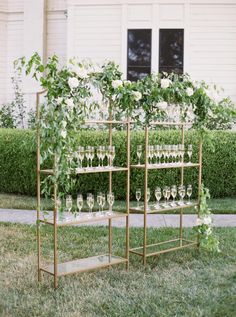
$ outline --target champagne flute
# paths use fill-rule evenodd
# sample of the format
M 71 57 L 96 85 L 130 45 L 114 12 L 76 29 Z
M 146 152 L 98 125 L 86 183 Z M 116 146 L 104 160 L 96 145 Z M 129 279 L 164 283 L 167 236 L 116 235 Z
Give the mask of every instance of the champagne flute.
M 192 150 L 192 144 L 190 144 L 189 146 L 188 144 L 187 155 L 188 153 L 189 162 L 187 163 L 191 164 Z
M 166 185 L 163 189 L 163 195 L 165 199 L 165 202 L 164 206 L 166 209 L 167 205 L 167 187 Z
M 150 188 L 147 188 L 147 208 L 149 209 L 148 205 L 150 200 L 151 195 Z
M 166 192 L 166 197 L 167 203 L 166 201 L 167 205 L 168 207 L 169 205 L 169 200 L 171 195 L 171 191 L 170 187 L 167 187 Z
M 160 187 L 156 187 L 155 192 L 155 197 L 157 202 L 155 207 L 157 208 L 155 209 L 159 209 L 160 207 L 159 200 L 160 202 L 161 196 L 161 188 Z
M 85 147 L 79 146 L 78 151 L 79 166 L 79 168 L 82 168 L 83 160 L 85 155 L 84 148 Z
M 182 186 L 182 196 L 183 204 L 185 204 L 184 199 L 184 198 L 186 194 L 186 187 L 184 186 Z
M 101 205 L 101 193 L 98 193 L 97 198 L 97 202 L 99 209 L 99 211 L 97 213 L 98 216 L 101 216 L 101 209 L 100 211 Z
M 89 163 L 90 159 L 90 146 L 87 146 L 85 152 L 85 156 L 87 160 L 87 168 L 89 168 L 89 167 L 90 163 L 89 165 L 90 161 Z
M 111 167 L 113 167 L 113 163 L 115 156 L 115 146 L 110 146 L 110 161 Z
M 73 201 L 72 200 L 72 196 L 71 195 L 67 195 L 66 198 L 66 208 L 69 213 L 71 212 L 72 208 Z
M 79 211 L 78 217 L 79 216 L 80 217 L 81 216 L 81 212 L 83 205 L 83 198 L 82 194 L 78 194 L 77 197 L 77 207 Z
M 191 204 L 190 199 L 190 198 L 192 194 L 192 185 L 188 185 L 187 188 L 187 195 L 189 199 L 188 204 Z
M 104 161 L 106 154 L 106 150 L 105 146 L 101 146 L 101 154 L 102 168 L 104 167 Z
M 109 207 L 108 215 L 112 215 L 113 214 L 112 207 L 114 203 L 114 194 L 115 193 L 111 192 L 107 194 L 107 200 Z
M 137 208 L 139 208 L 139 202 L 141 198 L 141 189 L 139 188 L 137 189 L 136 190 L 136 196 L 137 204 Z
M 105 205 L 106 201 L 106 197 L 104 193 L 101 193 L 101 200 L 102 214 L 105 215 L 103 209 Z
M 95 150 L 93 146 L 91 146 L 90 149 L 90 161 L 91 167 L 90 165 L 91 169 L 93 167 L 92 164 L 95 154 Z
M 107 158 L 107 166 L 105 167 L 110 167 L 110 146 L 106 146 L 108 147 L 105 147 L 105 155 Z
M 139 145 L 137 147 L 137 153 L 138 161 L 138 165 L 141 165 L 140 158 L 141 160 L 142 151 L 142 147 L 143 146 Z
M 101 146 L 98 146 L 97 150 L 98 164 L 98 168 L 102 167 L 101 166 L 100 162 L 101 164 L 101 158 L 102 158 L 101 154 L 102 148 Z
M 89 208 L 89 211 L 88 218 L 90 218 L 94 215 L 92 215 L 92 211 L 94 204 L 94 198 L 93 194 L 89 193 L 87 195 L 87 204 Z
M 172 204 L 172 206 L 175 206 L 176 205 L 175 200 L 175 199 L 177 195 L 177 189 L 176 185 L 172 185 L 171 188 L 171 195 L 173 199 Z

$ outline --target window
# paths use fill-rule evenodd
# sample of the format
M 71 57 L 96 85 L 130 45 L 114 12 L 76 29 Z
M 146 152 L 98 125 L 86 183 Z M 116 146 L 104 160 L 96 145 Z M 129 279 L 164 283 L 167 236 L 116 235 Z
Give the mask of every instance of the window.
M 127 65 L 127 79 L 133 81 L 143 78 L 151 73 L 151 29 L 133 29 L 128 31 L 128 45 L 127 60 L 128 58 Z
M 165 72 L 169 73 L 173 72 L 179 74 L 183 74 L 183 55 L 184 33 L 184 29 L 160 29 L 159 38 L 159 72 Z

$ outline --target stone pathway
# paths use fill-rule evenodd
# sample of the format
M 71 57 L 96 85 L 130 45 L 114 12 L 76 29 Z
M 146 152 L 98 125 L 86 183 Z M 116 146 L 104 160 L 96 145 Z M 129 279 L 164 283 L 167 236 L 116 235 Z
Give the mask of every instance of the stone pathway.
M 6 222 L 26 224 L 35 224 L 36 220 L 36 211 L 28 210 L 1 209 L 0 209 L 0 222 Z M 161 227 L 179 227 L 179 215 L 173 215 L 167 214 L 163 215 L 157 214 L 149 214 L 147 220 L 147 226 L 156 228 Z M 236 227 L 236 215 L 231 215 L 228 214 L 224 215 L 213 215 L 213 222 L 214 226 L 223 227 Z M 143 215 L 137 214 L 130 214 L 130 227 L 143 227 Z M 193 227 L 196 223 L 196 215 L 184 215 L 183 220 L 183 227 Z M 113 219 L 113 226 L 118 227 L 125 227 L 125 218 L 119 218 L 117 219 Z M 85 225 L 95 225 L 95 226 L 108 224 L 108 220 L 100 220 L 102 221 L 92 223 L 82 224 Z

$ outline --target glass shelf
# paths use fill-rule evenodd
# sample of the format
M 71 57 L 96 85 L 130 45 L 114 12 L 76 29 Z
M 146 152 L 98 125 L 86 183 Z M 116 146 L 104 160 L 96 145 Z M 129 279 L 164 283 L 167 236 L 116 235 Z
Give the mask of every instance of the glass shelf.
M 179 238 L 171 240 L 165 241 L 159 243 L 148 245 L 146 245 L 146 257 L 154 256 L 156 255 L 165 253 L 192 246 L 197 245 L 197 241 L 192 241 L 185 239 L 184 239 Z M 144 246 L 130 249 L 130 252 L 143 257 L 143 247 Z
M 128 216 L 127 213 L 115 212 L 113 210 L 112 214 L 106 214 L 110 211 L 107 210 L 105 212 L 104 210 L 104 215 L 96 215 L 97 211 L 93 212 L 93 216 L 92 217 L 88 217 L 89 213 L 82 213 L 82 215 L 81 216 L 76 218 L 73 214 L 68 215 L 64 215 L 66 216 L 64 218 L 60 220 L 60 217 L 57 221 L 57 226 L 66 226 L 80 224 L 92 222 L 97 222 L 105 220 L 119 218 Z M 41 219 L 40 218 L 40 222 L 47 224 L 54 225 L 54 223 L 52 215 L 50 215 L 49 218 Z M 52 211 L 49 213 L 53 213 Z
M 150 203 L 148 206 L 147 214 L 148 213 L 159 213 L 173 210 L 184 209 L 193 207 L 198 206 L 198 204 L 197 202 L 193 202 L 189 203 L 185 201 L 184 200 L 184 204 L 172 205 L 169 203 L 168 207 L 164 207 L 162 206 L 166 203 L 162 202 L 160 203 L 160 207 L 162 208 L 157 208 L 155 203 Z M 130 211 L 135 212 L 144 213 L 144 205 L 142 205 L 138 207 L 130 207 Z M 177 200 L 176 203 L 178 203 Z
M 83 272 L 99 268 L 105 267 L 116 264 L 123 263 L 127 262 L 127 259 L 118 256 L 106 254 L 86 258 L 74 260 L 67 262 L 58 264 L 58 271 L 57 275 L 62 276 L 71 274 L 76 273 Z M 52 275 L 54 275 L 54 266 L 55 265 L 51 264 L 50 265 L 40 268 L 43 271 L 48 273 Z
M 198 167 L 201 165 L 198 163 L 173 163 L 165 164 L 161 163 L 163 164 L 148 164 L 147 167 L 148 170 L 157 169 L 166 169 L 175 168 L 179 168 L 184 167 L 182 168 L 194 167 Z M 145 164 L 137 164 L 135 165 L 131 165 L 131 168 L 145 169 Z
M 98 173 L 111 172 L 128 171 L 128 168 L 126 167 L 117 167 L 113 166 L 115 167 L 96 167 L 84 168 L 78 169 L 75 173 L 76 175 L 81 174 Z M 43 174 L 54 174 L 53 169 L 44 169 L 39 171 Z M 74 174 L 73 172 L 72 174 Z

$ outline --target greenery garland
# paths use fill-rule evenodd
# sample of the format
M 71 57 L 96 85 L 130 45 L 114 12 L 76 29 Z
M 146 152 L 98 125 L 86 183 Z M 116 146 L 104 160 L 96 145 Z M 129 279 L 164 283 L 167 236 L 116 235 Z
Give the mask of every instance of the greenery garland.
M 77 159 L 76 155 L 77 145 L 77 132 L 83 124 L 86 118 L 95 112 L 102 105 L 93 101 L 94 90 L 101 95 L 108 114 L 111 109 L 119 117 L 128 116 L 142 125 L 147 125 L 152 120 L 190 121 L 193 127 L 202 132 L 208 129 L 215 129 L 230 128 L 235 121 L 236 115 L 235 107 L 229 98 L 220 98 L 218 88 L 209 86 L 204 82 L 195 82 L 187 75 L 165 74 L 153 74 L 135 82 L 124 80 L 118 66 L 112 62 L 108 62 L 101 66 L 95 65 L 88 61 L 81 63 L 71 59 L 68 65 L 60 67 L 59 61 L 56 55 L 49 58 L 45 65 L 36 52 L 28 61 L 23 57 L 16 61 L 15 66 L 20 73 L 24 68 L 27 75 L 32 74 L 33 78 L 40 81 L 42 87 L 47 90 L 45 101 L 41 108 L 41 119 L 39 123 L 42 141 L 41 146 L 41 164 L 45 163 L 55 155 L 56 163 L 56 174 L 47 176 L 43 181 L 42 192 L 46 197 L 52 196 L 52 184 L 58 183 L 59 197 L 63 198 L 72 191 L 76 184 L 75 169 Z M 207 223 L 202 223 L 198 230 L 202 237 L 207 237 L 208 246 L 212 242 L 209 233 L 210 229 L 205 227 Z M 209 212 L 204 205 L 205 193 L 203 189 L 201 207 L 204 212 Z

